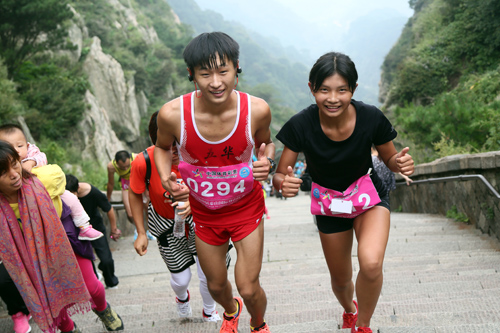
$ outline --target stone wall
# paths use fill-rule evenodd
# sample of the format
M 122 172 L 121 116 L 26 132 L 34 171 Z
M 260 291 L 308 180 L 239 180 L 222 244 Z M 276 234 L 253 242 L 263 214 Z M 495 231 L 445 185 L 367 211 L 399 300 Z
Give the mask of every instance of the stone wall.
M 125 209 L 123 205 L 122 196 L 121 190 L 114 190 L 112 193 L 111 200 L 115 213 L 117 226 L 122 232 L 122 236 L 129 236 L 134 234 L 135 226 L 128 218 Z M 109 221 L 106 214 L 101 211 L 101 214 L 103 218 L 104 223 L 107 227 L 108 239 L 109 239 L 110 226 Z M 106 190 L 102 192 L 106 195 Z
M 444 182 L 411 184 L 409 187 L 404 184 L 398 186 L 391 194 L 391 210 L 401 210 L 402 212 L 425 213 L 445 215 L 455 206 L 458 212 L 466 215 L 470 223 L 474 225 L 484 233 L 495 236 L 500 240 L 500 201 L 479 178 L 469 180 L 452 180 Z M 482 175 L 493 187 L 496 191 L 500 193 L 500 151 L 466 155 L 457 155 L 445 157 L 426 164 L 417 165 L 414 173 L 411 177 L 414 181 L 436 178 L 464 175 Z M 402 176 L 396 175 L 397 182 L 403 182 Z

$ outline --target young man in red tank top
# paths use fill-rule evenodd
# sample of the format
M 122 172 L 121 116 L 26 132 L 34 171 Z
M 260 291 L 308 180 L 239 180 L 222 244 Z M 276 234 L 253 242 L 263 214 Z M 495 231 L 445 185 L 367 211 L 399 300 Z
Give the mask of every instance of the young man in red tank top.
M 239 318 L 243 304 L 240 298 L 232 296 L 232 287 L 227 277 L 226 256 L 229 240 L 233 241 L 237 254 L 237 261 L 235 265 L 235 277 L 237 288 L 251 316 L 250 324 L 252 332 L 270 332 L 264 318 L 267 300 L 259 281 L 263 252 L 264 231 L 263 227 L 264 200 L 259 181 L 267 179 L 269 173 L 275 166 L 273 159 L 275 150 L 270 134 L 271 113 L 268 104 L 263 100 L 235 90 L 238 81 L 239 65 L 239 46 L 232 38 L 221 32 L 200 34 L 188 44 L 184 51 L 184 59 L 188 67 L 189 78 L 195 85 L 196 91 L 166 103 L 160 110 L 157 121 L 159 129 L 154 157 L 163 186 L 177 200 L 186 200 L 189 196 L 195 225 L 197 251 L 201 266 L 206 275 L 210 292 L 215 300 L 225 309 L 224 318 L 220 332 L 237 332 Z M 177 183 L 175 173 L 171 172 L 172 159 L 171 144 L 177 144 L 180 161 L 179 170 L 186 186 Z M 252 163 L 252 154 L 254 150 L 258 160 Z

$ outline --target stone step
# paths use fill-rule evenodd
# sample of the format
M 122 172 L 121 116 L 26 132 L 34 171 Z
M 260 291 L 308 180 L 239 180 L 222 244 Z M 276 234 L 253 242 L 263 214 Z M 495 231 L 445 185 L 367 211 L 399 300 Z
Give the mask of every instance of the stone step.
M 381 295 L 371 323 L 374 333 L 396 333 L 500 332 L 500 246 L 498 240 L 480 233 L 472 226 L 458 223 L 437 215 L 393 213 L 391 219 L 391 232 L 384 265 L 384 283 Z M 342 309 L 331 290 L 329 273 L 324 257 L 318 233 L 308 209 L 309 198 L 301 195 L 288 200 L 266 199 L 271 218 L 265 221 L 264 255 L 260 281 L 268 297 L 266 319 L 274 333 L 316 332 L 351 332 L 340 329 Z M 195 267 L 191 267 L 192 275 L 190 286 L 193 318 L 179 319 L 176 311 L 175 296 L 170 286 L 170 275 L 160 256 L 155 241 L 149 242 L 148 255 L 141 257 L 135 253 L 132 237 L 125 237 L 118 242 L 111 243 L 117 274 L 120 279 L 119 289 L 106 290 L 107 300 L 124 320 L 126 332 L 218 332 L 220 324 L 202 322 L 202 299 L 198 291 L 199 283 Z M 85 333 L 103 332 L 102 326 L 93 313 L 73 316 Z M 12 323 L 4 310 L 0 315 L 0 332 L 12 332 Z M 239 332 L 249 332 L 249 314 L 245 309 L 241 315 Z M 233 260 L 228 273 L 235 294 L 234 267 L 237 252 L 233 249 L 231 253 Z M 355 240 L 353 250 L 353 280 L 359 270 Z M 34 333 L 41 332 L 31 320 Z M 221 314 L 223 309 L 218 305 L 217 309 Z

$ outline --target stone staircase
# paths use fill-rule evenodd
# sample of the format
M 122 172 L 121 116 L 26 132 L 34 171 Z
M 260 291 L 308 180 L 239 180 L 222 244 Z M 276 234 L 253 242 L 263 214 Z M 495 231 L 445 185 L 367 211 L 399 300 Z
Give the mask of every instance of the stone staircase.
M 434 215 L 393 213 L 391 231 L 384 267 L 384 287 L 371 323 L 372 329 L 381 333 L 406 332 L 440 333 L 445 332 L 500 332 L 500 245 L 498 240 L 481 234 L 473 227 Z M 266 318 L 273 333 L 284 332 L 351 332 L 339 329 L 342 310 L 331 291 L 329 275 L 323 256 L 318 234 L 308 209 L 309 198 L 302 193 L 295 198 L 280 200 L 273 197 L 266 199 L 271 218 L 265 221 L 265 245 L 261 281 L 268 298 Z M 112 244 L 117 273 L 120 279 L 119 289 L 107 291 L 107 299 L 124 320 L 126 332 L 218 332 L 219 324 L 201 322 L 202 305 L 196 269 L 192 266 L 191 297 L 193 318 L 180 320 L 177 316 L 174 296 L 169 283 L 169 275 L 154 242 L 150 243 L 148 255 L 140 258 L 133 249 L 132 238 L 128 237 Z M 83 332 L 103 332 L 102 326 L 93 313 L 73 317 Z M 12 332 L 12 323 L 4 310 L 0 315 L 0 332 Z M 244 310 L 240 320 L 239 332 L 249 332 L 249 314 Z M 234 261 L 236 254 L 233 248 L 231 252 L 234 259 L 228 273 L 235 293 L 234 276 Z M 358 271 L 357 259 L 353 258 L 354 272 Z M 40 332 L 32 320 L 33 332 Z M 357 257 L 354 245 L 353 256 Z

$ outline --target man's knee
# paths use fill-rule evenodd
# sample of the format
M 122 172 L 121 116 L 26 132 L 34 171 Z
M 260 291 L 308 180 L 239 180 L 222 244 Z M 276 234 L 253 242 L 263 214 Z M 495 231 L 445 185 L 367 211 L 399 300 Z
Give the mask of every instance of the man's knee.
M 223 294 L 226 289 L 228 285 L 229 281 L 227 279 L 223 281 L 207 281 L 207 286 L 210 292 L 214 294 Z
M 250 300 L 254 300 L 258 298 L 262 292 L 262 289 L 259 282 L 258 281 L 255 283 L 245 283 L 237 285 L 237 288 L 239 293 L 243 299 L 247 301 Z

